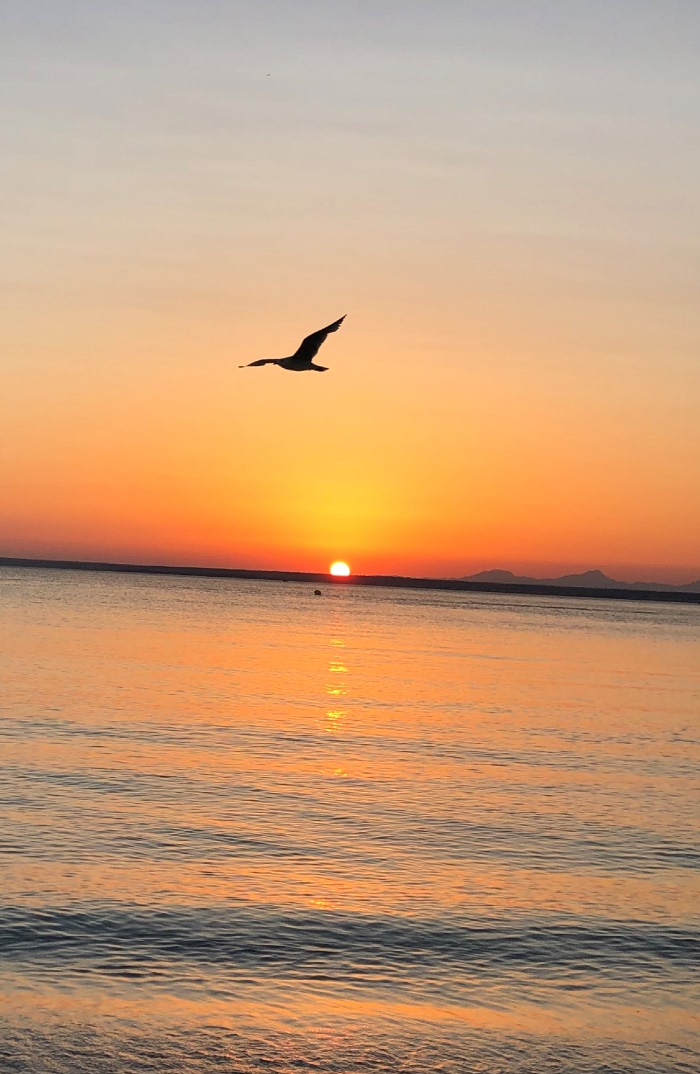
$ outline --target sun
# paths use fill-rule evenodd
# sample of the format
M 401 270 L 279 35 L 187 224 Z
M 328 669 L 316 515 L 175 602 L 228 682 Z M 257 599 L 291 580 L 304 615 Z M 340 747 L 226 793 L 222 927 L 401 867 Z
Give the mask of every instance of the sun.
M 350 575 L 350 568 L 348 564 L 342 561 L 335 561 L 330 567 L 330 574 L 337 577 L 346 577 Z

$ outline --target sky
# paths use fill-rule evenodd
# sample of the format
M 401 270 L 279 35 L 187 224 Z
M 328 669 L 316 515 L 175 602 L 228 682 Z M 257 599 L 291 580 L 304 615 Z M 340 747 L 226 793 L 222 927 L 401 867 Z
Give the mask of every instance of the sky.
M 598 567 L 619 578 L 688 581 L 700 576 L 700 147 L 699 4 L 688 0 L 241 0 L 24 0 L 0 8 L 1 227 L 0 555 L 318 571 L 343 558 L 357 572 L 456 577 L 493 566 L 541 575 Z M 345 314 L 348 319 L 318 355 L 328 374 L 237 368 L 243 362 L 293 353 L 303 336 Z

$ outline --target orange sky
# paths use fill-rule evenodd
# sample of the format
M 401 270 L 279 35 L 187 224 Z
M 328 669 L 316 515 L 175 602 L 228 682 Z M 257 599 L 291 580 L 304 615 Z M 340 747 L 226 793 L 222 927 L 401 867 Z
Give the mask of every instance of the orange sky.
M 8 193 L 0 207 L 6 239 L 0 269 L 9 307 L 2 326 L 3 384 L 0 442 L 0 554 L 319 570 L 340 556 L 361 573 L 458 575 L 493 566 L 543 574 L 598 566 L 621 578 L 688 580 L 700 576 L 700 376 L 699 372 L 697 80 L 690 43 L 700 20 L 690 5 L 621 4 L 612 12 L 573 3 L 566 18 L 527 22 L 514 1 L 487 15 L 484 5 L 320 5 L 310 1 L 293 20 L 283 3 L 224 5 L 208 0 L 196 12 L 154 1 L 137 9 L 96 1 L 61 22 L 48 2 L 23 5 L 6 18 L 2 120 L 10 141 Z M 346 313 L 347 321 L 321 352 L 329 373 L 296 375 L 273 368 L 238 370 L 239 362 L 291 353 L 304 334 Z

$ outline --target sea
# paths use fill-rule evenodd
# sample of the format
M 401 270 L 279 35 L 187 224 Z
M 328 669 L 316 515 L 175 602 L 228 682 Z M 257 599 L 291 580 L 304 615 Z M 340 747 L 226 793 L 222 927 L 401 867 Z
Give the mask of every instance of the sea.
M 4 1074 L 326 1074 L 689 1074 L 700 1069 L 700 745 L 700 607 L 691 605 L 375 588 L 258 581 L 3 567 L 0 571 L 0 1071 Z

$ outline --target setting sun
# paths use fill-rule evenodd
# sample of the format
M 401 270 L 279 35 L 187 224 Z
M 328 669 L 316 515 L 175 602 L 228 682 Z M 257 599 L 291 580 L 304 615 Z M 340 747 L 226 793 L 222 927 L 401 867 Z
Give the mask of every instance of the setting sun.
M 339 577 L 341 576 L 346 577 L 350 575 L 350 568 L 348 564 L 342 561 L 335 561 L 330 567 L 330 574 Z

